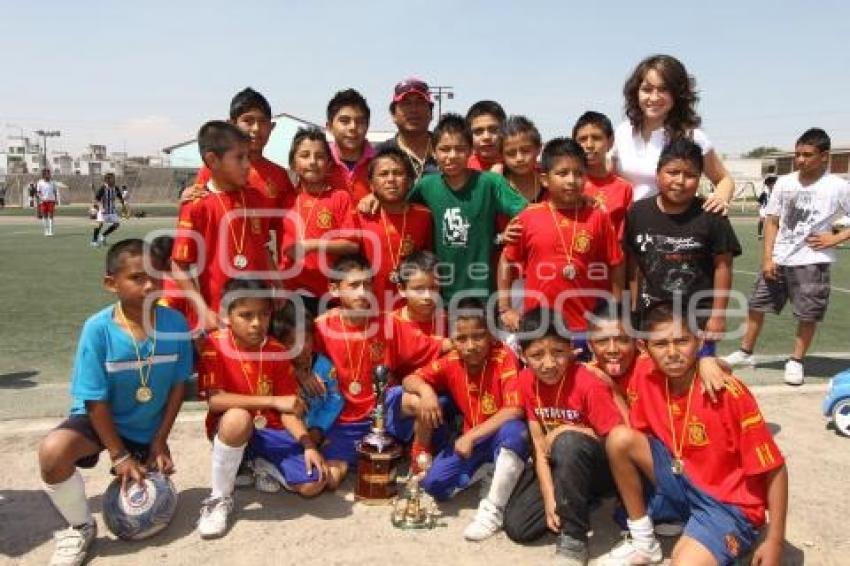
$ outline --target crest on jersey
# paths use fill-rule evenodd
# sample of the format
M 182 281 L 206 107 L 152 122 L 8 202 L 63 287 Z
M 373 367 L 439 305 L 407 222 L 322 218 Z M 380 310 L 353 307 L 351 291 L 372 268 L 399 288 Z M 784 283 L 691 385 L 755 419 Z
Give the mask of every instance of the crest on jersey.
M 379 363 L 384 361 L 385 349 L 385 344 L 381 341 L 375 341 L 370 344 L 370 358 L 373 363 Z
M 405 257 L 411 254 L 414 250 L 414 243 L 413 239 L 411 235 L 406 234 L 400 244 L 400 250 L 399 254 L 401 257 Z
M 705 446 L 710 442 L 706 432 L 705 426 L 702 422 L 694 421 L 688 424 L 688 441 L 691 446 Z
M 318 213 L 317 218 L 317 226 L 322 229 L 330 229 L 333 224 L 333 216 L 331 212 L 327 209 L 323 209 Z
M 496 413 L 497 407 L 495 399 L 493 395 L 489 392 L 485 392 L 480 401 L 481 406 L 481 410 L 484 414 L 489 415 Z
M 580 253 L 584 253 L 588 252 L 591 246 L 592 241 L 592 237 L 590 233 L 585 230 L 581 230 L 576 234 L 573 246 L 575 252 Z

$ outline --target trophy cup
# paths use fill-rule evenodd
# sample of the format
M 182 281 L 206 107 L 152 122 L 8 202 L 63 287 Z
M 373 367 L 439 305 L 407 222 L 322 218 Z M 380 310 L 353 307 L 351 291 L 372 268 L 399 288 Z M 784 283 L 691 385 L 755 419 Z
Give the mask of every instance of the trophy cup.
M 396 499 L 392 512 L 391 519 L 393 526 L 403 529 L 430 529 L 436 526 L 438 512 L 435 501 L 421 488 L 421 483 L 432 463 L 430 455 L 423 453 L 417 457 L 417 464 L 420 471 L 416 474 L 412 474 L 408 481 L 403 494 Z
M 376 399 L 376 406 L 372 413 L 373 425 L 371 431 L 358 445 L 357 483 L 355 491 L 355 499 L 367 504 L 377 505 L 389 503 L 396 494 L 397 464 L 401 456 L 402 449 L 399 443 L 385 432 L 384 421 L 384 403 L 386 388 L 389 378 L 389 369 L 383 365 L 378 365 L 373 370 L 373 389 Z

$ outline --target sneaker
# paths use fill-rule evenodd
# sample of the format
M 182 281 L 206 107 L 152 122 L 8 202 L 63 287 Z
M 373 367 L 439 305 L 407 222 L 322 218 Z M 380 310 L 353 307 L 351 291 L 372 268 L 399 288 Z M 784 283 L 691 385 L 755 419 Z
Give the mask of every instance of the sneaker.
M 613 549 L 605 558 L 604 564 L 607 566 L 630 566 L 639 565 L 658 564 L 663 561 L 663 553 L 659 542 L 653 539 L 652 544 L 649 549 L 644 549 L 637 546 L 631 538 L 627 536 L 622 543 Z
M 232 497 L 225 497 L 215 498 L 209 497 L 202 502 L 201 512 L 197 527 L 199 533 L 202 538 L 216 538 L 225 534 L 228 526 L 228 517 L 232 513 L 234 504 Z
M 102 246 L 106 244 L 106 239 L 103 235 L 99 235 L 98 240 L 98 244 Z
M 587 543 L 562 533 L 559 536 L 556 546 L 556 563 L 560 566 L 586 566 L 588 561 L 588 550 Z
M 255 482 L 254 470 L 250 460 L 243 460 L 240 464 L 234 483 L 235 488 L 244 488 L 253 486 Z
M 784 376 L 784 382 L 789 385 L 796 386 L 802 385 L 804 382 L 804 378 L 803 363 L 790 359 L 786 362 Z
M 463 535 L 466 540 L 478 542 L 486 539 L 497 533 L 502 528 L 503 520 L 503 512 L 486 498 L 481 500 L 473 522 L 468 525 L 464 531 Z
M 736 351 L 722 358 L 724 361 L 732 367 L 745 366 L 755 367 L 755 359 L 753 354 L 748 354 L 741 350 L 736 350 Z
M 669 523 L 663 522 L 654 525 L 654 531 L 657 536 L 672 538 L 670 537 L 676 537 L 682 534 L 684 529 L 682 523 Z
M 277 466 L 262 458 L 256 458 L 253 462 L 253 467 L 255 474 L 255 486 L 257 490 L 272 493 L 278 491 L 281 486 L 291 491 L 291 488 L 283 475 Z M 277 483 L 277 488 L 273 491 L 268 491 L 262 488 L 270 486 L 271 482 Z M 264 478 L 262 487 L 259 484 L 260 478 Z
M 85 561 L 86 555 L 89 548 L 96 537 L 97 531 L 96 523 L 93 522 L 76 528 L 73 527 L 54 533 L 55 545 L 54 552 L 49 563 L 52 566 L 79 566 Z

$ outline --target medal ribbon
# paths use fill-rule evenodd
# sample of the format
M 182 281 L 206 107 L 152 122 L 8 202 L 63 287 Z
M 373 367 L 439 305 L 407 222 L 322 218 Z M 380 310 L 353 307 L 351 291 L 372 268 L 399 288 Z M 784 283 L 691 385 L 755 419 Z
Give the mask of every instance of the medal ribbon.
M 479 395 L 477 404 L 478 408 L 477 417 L 473 410 L 472 403 L 472 397 L 470 387 L 470 378 L 468 370 L 465 366 L 465 369 L 467 400 L 473 427 L 477 426 L 481 413 L 481 405 L 483 380 L 489 363 L 489 357 L 488 357 L 481 372 L 478 382 L 478 391 Z
M 380 212 L 388 249 L 392 266 L 391 271 L 397 270 L 402 258 L 402 251 L 406 234 L 406 229 L 407 217 L 410 207 L 407 206 L 404 213 L 402 223 L 398 248 L 398 253 L 393 252 L 389 229 L 390 224 L 387 222 L 386 213 L 382 206 Z
M 152 347 L 146 364 L 143 364 L 140 347 L 133 334 L 120 302 L 117 305 L 117 310 L 121 320 L 130 335 L 133 345 L 136 358 L 139 365 L 138 369 L 140 385 L 139 389 L 148 388 L 152 366 L 153 358 L 155 354 L 157 334 L 155 329 L 156 327 L 156 320 L 154 314 L 154 330 Z M 145 373 L 145 367 L 147 370 Z
M 247 209 L 245 205 L 244 194 L 242 191 L 238 191 L 240 194 L 240 203 L 242 211 L 242 219 L 241 234 L 238 241 L 236 237 L 232 222 L 228 222 L 228 226 L 236 255 L 243 256 L 244 245 L 246 232 L 247 218 Z M 213 189 L 212 194 L 215 195 L 226 216 L 229 210 L 222 199 L 219 191 Z
M 550 430 L 543 415 L 543 405 L 539 390 L 539 378 L 535 378 L 535 393 L 537 406 L 541 414 L 541 422 L 542 422 L 545 434 L 549 434 Z M 560 400 L 563 386 L 566 380 L 567 372 L 565 372 L 559 382 L 554 403 L 557 404 Z
M 555 229 L 558 235 L 564 251 L 568 266 L 572 266 L 573 248 L 575 243 L 575 239 L 578 216 L 578 206 L 574 210 L 574 214 L 572 226 L 572 232 L 570 244 L 569 248 L 567 246 L 555 212 L 555 207 L 550 201 L 548 205 Z
M 342 327 L 348 362 L 353 371 L 353 381 L 359 384 L 360 382 L 360 376 L 359 374 L 361 370 L 363 357 L 365 352 L 366 340 L 364 339 L 360 341 L 360 350 L 356 367 L 353 366 L 353 359 L 351 355 L 351 349 L 349 343 L 348 331 L 340 311 L 339 316 L 340 325 Z
M 688 424 L 688 420 L 690 413 L 691 401 L 695 383 L 699 378 L 698 373 L 696 373 L 693 378 L 689 388 L 685 414 L 679 442 L 677 444 L 677 437 L 673 414 L 672 405 L 670 399 L 669 378 L 665 378 L 665 397 L 668 409 L 668 413 L 671 431 L 672 442 L 675 459 L 682 463 L 682 457 L 685 440 L 685 435 Z
M 268 339 L 264 339 L 259 350 L 259 364 L 256 385 L 256 390 L 248 375 L 248 373 L 245 369 L 244 361 L 231 330 L 229 333 L 232 347 L 236 353 L 237 357 L 243 377 L 251 395 L 258 395 L 259 387 L 260 383 L 263 379 L 263 350 Z M 255 414 L 255 418 L 261 418 L 262 410 L 257 410 Z

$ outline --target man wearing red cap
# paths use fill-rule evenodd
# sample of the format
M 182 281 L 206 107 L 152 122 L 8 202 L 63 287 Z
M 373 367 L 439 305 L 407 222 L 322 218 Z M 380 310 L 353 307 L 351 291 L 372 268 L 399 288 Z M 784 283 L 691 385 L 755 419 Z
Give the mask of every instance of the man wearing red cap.
M 433 101 L 427 83 L 417 78 L 406 78 L 395 85 L 393 97 L 389 107 L 392 118 L 398 129 L 397 135 L 382 144 L 379 148 L 390 147 L 398 148 L 406 154 L 414 173 L 414 182 L 419 180 L 422 175 L 440 172 L 434 158 L 429 126 L 433 116 Z

